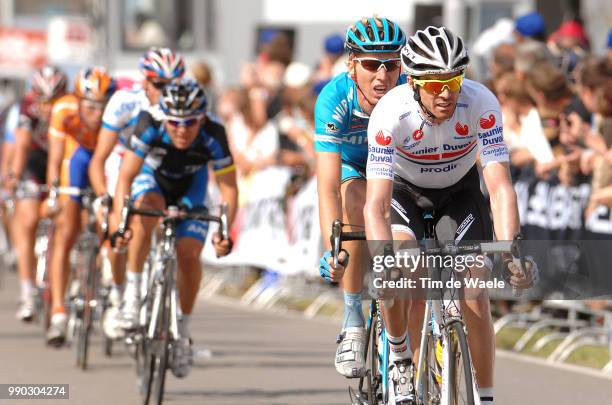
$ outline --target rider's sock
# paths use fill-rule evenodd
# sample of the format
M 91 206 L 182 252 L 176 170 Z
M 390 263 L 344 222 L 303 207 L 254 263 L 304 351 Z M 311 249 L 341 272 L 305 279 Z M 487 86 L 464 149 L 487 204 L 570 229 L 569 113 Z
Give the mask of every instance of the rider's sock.
M 126 293 L 128 293 L 128 289 L 131 295 L 139 297 L 140 295 L 140 289 L 142 278 L 142 274 L 130 271 L 128 271 L 126 275 L 126 281 L 127 279 L 126 288 Z
M 362 308 L 362 297 L 361 293 L 354 293 L 344 292 L 344 313 L 343 328 L 356 327 L 365 327 L 365 321 Z
M 494 403 L 494 392 L 492 387 L 488 388 L 479 388 L 478 390 L 480 398 L 480 401 L 481 405 L 493 405 Z
M 410 359 L 411 355 L 408 349 L 407 333 L 406 332 L 400 337 L 394 337 L 388 334 L 389 349 L 389 357 L 390 361 L 394 362 L 406 359 Z
M 182 314 L 181 316 L 181 320 L 179 323 L 179 334 L 183 337 L 187 337 L 187 338 L 191 337 L 190 329 L 190 325 L 191 315 L 189 314 Z
M 58 314 L 66 314 L 65 307 L 63 306 L 59 306 L 61 307 L 53 307 L 51 312 L 52 314 L 52 316 Z
M 34 285 L 32 281 L 33 280 L 28 279 L 26 280 L 22 280 L 20 281 L 21 287 L 21 300 L 24 301 L 31 298 L 33 294 L 34 289 Z

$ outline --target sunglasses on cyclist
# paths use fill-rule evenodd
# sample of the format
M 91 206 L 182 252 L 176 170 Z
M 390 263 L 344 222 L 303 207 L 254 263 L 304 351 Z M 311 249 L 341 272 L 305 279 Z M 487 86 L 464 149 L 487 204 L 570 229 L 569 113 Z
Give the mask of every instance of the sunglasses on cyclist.
M 383 65 L 387 72 L 393 72 L 401 67 L 401 62 L 400 58 L 396 58 L 388 59 L 383 60 L 375 58 L 354 58 L 354 60 L 360 63 L 363 67 L 365 69 L 371 72 L 377 72 Z
M 429 93 L 434 94 L 439 94 L 443 92 L 445 88 L 448 88 L 450 92 L 456 92 L 460 90 L 464 77 L 463 73 L 446 80 L 424 79 L 419 79 L 413 78 L 413 83 L 418 86 L 420 86 Z
M 159 81 L 149 80 L 149 83 L 157 90 L 161 90 L 170 82 L 166 81 Z
M 191 119 L 179 120 L 170 119 L 166 120 L 166 121 L 169 125 L 175 128 L 178 127 L 189 127 L 197 123 L 200 120 L 197 118 L 189 118 Z

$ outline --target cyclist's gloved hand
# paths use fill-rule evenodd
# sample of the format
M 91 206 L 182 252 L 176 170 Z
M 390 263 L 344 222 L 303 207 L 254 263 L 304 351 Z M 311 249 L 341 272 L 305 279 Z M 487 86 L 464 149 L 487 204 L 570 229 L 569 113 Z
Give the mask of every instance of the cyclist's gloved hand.
M 339 253 L 338 262 L 338 267 L 336 268 L 333 267 L 333 259 L 331 251 L 326 251 L 320 260 L 319 264 L 319 268 L 320 276 L 328 282 L 339 282 L 343 277 L 346 267 L 348 264 L 349 256 L 346 250 L 342 249 Z
M 507 270 L 505 276 L 507 282 L 513 287 L 521 290 L 531 288 L 539 282 L 539 269 L 532 256 L 524 256 L 525 264 L 524 275 L 519 266 L 511 260 L 507 260 L 504 262 L 506 270 Z

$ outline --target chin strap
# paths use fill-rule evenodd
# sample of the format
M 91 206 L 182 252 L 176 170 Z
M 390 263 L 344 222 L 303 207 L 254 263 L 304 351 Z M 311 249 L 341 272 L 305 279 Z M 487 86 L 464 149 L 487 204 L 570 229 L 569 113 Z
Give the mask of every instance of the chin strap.
M 424 111 L 429 118 L 433 120 L 437 119 L 437 117 L 428 109 L 427 109 L 421 101 L 420 92 L 420 87 L 416 84 L 413 89 L 413 95 L 415 102 L 416 100 L 423 111 Z M 422 130 L 424 123 L 421 126 L 421 130 Z
M 366 96 L 360 87 L 358 83 L 357 76 L 355 73 L 353 76 L 351 76 L 353 80 L 355 83 L 357 89 L 361 94 L 363 97 L 369 104 L 372 108 L 375 106 L 375 103 L 372 103 Z M 362 109 L 363 111 L 363 108 Z

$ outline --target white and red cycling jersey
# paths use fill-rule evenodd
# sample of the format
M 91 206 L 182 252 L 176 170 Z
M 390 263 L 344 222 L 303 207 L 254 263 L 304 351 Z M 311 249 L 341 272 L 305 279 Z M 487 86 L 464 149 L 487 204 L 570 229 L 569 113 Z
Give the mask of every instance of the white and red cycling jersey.
M 407 84 L 398 86 L 391 90 L 378 102 L 371 115 L 368 128 L 368 144 L 367 179 L 378 178 L 393 180 L 394 175 L 399 176 L 410 183 L 423 188 L 443 188 L 456 184 L 474 165 L 479 152 L 482 167 L 494 162 L 509 162 L 508 152 L 503 136 L 502 121 L 499 103 L 495 96 L 482 84 L 465 79 L 461 89 L 454 114 L 451 118 L 439 124 L 431 124 L 422 112 L 418 102 L 414 100 L 412 88 Z

